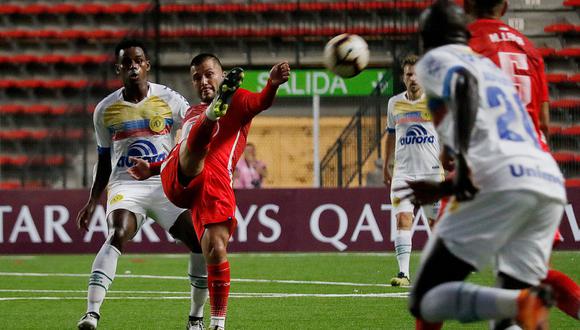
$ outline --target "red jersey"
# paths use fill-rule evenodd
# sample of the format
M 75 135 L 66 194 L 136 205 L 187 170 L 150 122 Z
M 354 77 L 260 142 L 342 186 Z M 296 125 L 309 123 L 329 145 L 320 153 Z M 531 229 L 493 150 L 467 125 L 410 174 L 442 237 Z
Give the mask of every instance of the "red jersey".
M 543 137 L 539 129 L 539 119 L 542 103 L 549 101 L 549 97 L 543 58 L 528 39 L 522 34 L 499 20 L 487 19 L 479 19 L 467 27 L 472 35 L 468 45 L 475 51 L 489 58 L 506 73 L 512 77 L 521 99 L 532 119 L 539 137 Z
M 217 127 L 216 132 L 209 146 L 209 151 L 205 159 L 204 172 L 206 169 L 223 180 L 227 180 L 231 183 L 233 179 L 233 172 L 237 163 L 245 148 L 252 119 L 259 113 L 272 105 L 277 89 L 268 83 L 260 93 L 253 93 L 247 90 L 239 88 L 234 94 L 226 115 L 217 121 Z M 189 108 L 185 115 L 182 127 L 182 131 L 181 140 L 186 139 L 193 124 L 209 105 L 202 103 Z

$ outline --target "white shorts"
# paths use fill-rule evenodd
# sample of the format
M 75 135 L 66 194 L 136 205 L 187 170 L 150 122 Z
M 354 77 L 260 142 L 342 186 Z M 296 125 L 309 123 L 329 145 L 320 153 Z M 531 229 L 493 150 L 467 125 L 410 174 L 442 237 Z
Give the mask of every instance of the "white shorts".
M 107 208 L 106 213 L 107 217 L 113 210 L 122 209 L 126 209 L 138 215 L 137 220 L 139 229 L 148 216 L 151 218 L 167 231 L 171 228 L 177 219 L 185 210 L 174 205 L 169 201 L 165 195 L 161 184 L 150 185 L 149 184 L 117 184 L 109 186 L 107 197 Z
M 405 195 L 407 191 L 403 190 L 396 193 L 396 189 L 408 187 L 406 181 L 415 181 L 426 180 L 430 181 L 441 182 L 443 179 L 442 175 L 434 175 L 398 176 L 394 178 L 391 183 L 391 201 L 393 208 L 393 212 L 396 216 L 399 213 L 414 213 L 415 207 L 408 198 L 401 198 L 401 196 Z M 435 220 L 439 212 L 440 204 L 440 200 L 430 205 L 425 205 L 421 206 L 425 216 L 429 219 Z
M 496 270 L 531 285 L 537 285 L 547 274 L 548 262 L 555 233 L 560 223 L 564 209 L 564 203 L 532 191 L 502 191 L 477 195 L 473 201 L 458 203 L 452 200 L 445 206 L 440 222 L 436 225 L 434 233 L 443 240 L 446 247 L 456 256 L 478 269 L 491 262 L 495 262 Z

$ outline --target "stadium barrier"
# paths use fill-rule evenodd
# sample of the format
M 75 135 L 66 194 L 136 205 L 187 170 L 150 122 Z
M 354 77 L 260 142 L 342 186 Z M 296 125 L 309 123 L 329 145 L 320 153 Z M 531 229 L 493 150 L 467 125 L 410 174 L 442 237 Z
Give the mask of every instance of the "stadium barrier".
M 353 189 L 278 189 L 242 190 L 237 192 L 238 206 L 235 214 L 239 224 L 231 242 L 231 250 L 235 252 L 284 252 L 393 251 L 395 223 L 386 188 L 357 188 Z M 107 236 L 107 229 L 104 207 L 98 206 L 90 222 L 89 232 L 82 232 L 76 228 L 76 215 L 85 202 L 88 195 L 88 190 L 25 190 L 19 191 L 0 191 L 0 254 L 37 253 L 41 254 L 62 253 L 96 253 Z M 146 222 L 128 248 L 127 252 L 154 253 L 185 252 L 185 248 L 175 243 L 168 234 L 152 222 Z M 580 208 L 580 188 L 568 188 L 569 202 L 560 227 L 564 240 L 557 249 L 580 250 L 580 227 L 574 212 Z M 429 235 L 429 231 L 422 216 L 415 218 L 413 245 L 418 249 L 423 247 Z

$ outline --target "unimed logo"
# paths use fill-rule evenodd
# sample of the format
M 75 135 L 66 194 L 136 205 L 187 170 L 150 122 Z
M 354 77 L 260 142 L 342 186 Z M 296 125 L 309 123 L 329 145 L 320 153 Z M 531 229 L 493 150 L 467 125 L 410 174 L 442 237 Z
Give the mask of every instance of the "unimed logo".
M 433 135 L 429 135 L 427 131 L 423 126 L 416 124 L 410 126 L 407 130 L 405 135 L 398 140 L 401 145 L 424 144 L 422 143 L 434 143 L 435 139 Z

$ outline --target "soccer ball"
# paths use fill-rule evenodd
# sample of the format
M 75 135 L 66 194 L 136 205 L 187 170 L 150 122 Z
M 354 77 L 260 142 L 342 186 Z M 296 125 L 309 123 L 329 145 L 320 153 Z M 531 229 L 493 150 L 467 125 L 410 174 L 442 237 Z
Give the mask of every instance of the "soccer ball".
M 344 33 L 333 38 L 326 44 L 323 55 L 326 68 L 341 77 L 346 78 L 350 78 L 355 76 L 361 72 L 368 65 L 369 57 L 369 50 L 366 41 L 358 35 Z

